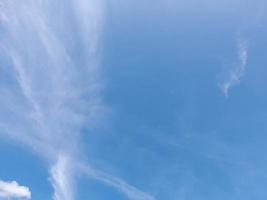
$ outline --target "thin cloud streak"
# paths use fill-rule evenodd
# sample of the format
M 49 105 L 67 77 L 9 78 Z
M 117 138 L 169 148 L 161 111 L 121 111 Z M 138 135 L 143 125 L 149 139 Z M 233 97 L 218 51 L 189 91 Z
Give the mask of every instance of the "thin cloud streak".
M 121 192 L 130 200 L 155 200 L 155 197 L 138 189 L 130 185 L 123 180 L 120 179 L 109 174 L 104 173 L 100 171 L 96 170 L 92 168 L 88 165 L 81 165 L 79 166 L 82 172 L 86 174 L 89 178 L 97 180 L 103 183 L 116 189 Z
M 222 91 L 226 98 L 228 98 L 229 94 L 229 90 L 234 86 L 240 84 L 242 76 L 244 75 L 246 68 L 247 64 L 248 52 L 248 48 L 247 41 L 245 40 L 239 39 L 238 44 L 238 54 L 239 62 L 234 68 L 230 69 L 227 76 L 224 81 L 220 84 L 221 91 Z
M 6 182 L 0 180 L 0 198 L 13 199 L 31 199 L 31 193 L 28 187 L 22 186 L 19 185 L 16 181 Z

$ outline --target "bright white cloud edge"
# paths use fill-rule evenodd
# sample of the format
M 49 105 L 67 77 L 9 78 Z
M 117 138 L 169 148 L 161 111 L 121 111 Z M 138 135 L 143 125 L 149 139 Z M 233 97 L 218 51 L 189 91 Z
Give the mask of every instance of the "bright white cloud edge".
M 6 182 L 1 180 L 0 181 L 0 198 L 9 199 L 31 199 L 31 193 L 29 188 L 25 186 L 21 186 L 15 181 Z

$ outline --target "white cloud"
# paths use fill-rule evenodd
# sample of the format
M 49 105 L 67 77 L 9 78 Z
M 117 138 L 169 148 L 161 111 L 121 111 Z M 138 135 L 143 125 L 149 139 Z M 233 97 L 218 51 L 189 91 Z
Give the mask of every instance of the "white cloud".
M 101 98 L 102 79 L 101 81 L 97 54 L 103 17 L 101 1 L 97 0 L 43 1 L 29 0 L 19 1 L 2 0 L 1 25 L 3 32 L 0 39 L 1 46 L 0 51 L 0 69 L 7 74 L 7 83 L 0 80 L 0 125 L 1 129 L 0 136 L 10 138 L 32 149 L 40 156 L 48 161 L 51 175 L 50 179 L 54 189 L 54 200 L 75 200 L 75 177 L 76 169 L 73 163 L 83 161 L 77 159 L 81 153 L 80 147 L 81 129 L 89 124 L 93 124 L 106 110 Z M 106 183 L 124 193 L 131 199 L 134 195 L 146 197 L 145 193 L 138 191 L 119 179 L 111 178 L 106 174 L 105 177 L 95 174 L 98 180 Z
M 13 198 L 18 199 L 22 199 L 20 198 L 27 199 L 31 199 L 31 193 L 28 187 L 22 186 L 19 185 L 16 181 L 6 182 L 0 180 L 0 198 L 13 199 Z
M 224 80 L 220 85 L 220 87 L 222 91 L 226 98 L 228 97 L 230 88 L 236 85 L 240 84 L 241 78 L 244 74 L 246 69 L 247 64 L 248 50 L 247 41 L 245 40 L 239 39 L 238 42 L 238 53 L 239 63 L 229 70 Z

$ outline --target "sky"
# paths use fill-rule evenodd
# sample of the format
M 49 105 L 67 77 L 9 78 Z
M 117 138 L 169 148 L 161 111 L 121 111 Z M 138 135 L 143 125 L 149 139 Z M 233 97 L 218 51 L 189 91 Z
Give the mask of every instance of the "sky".
M 85 200 L 249 200 L 253 199 L 262 200 L 267 199 L 267 159 L 265 158 L 267 134 L 267 97 L 266 93 L 267 75 L 266 39 L 267 2 L 259 0 L 227 0 L 223 1 L 205 0 L 156 0 L 152 1 L 116 0 L 0 0 L 0 200 Z

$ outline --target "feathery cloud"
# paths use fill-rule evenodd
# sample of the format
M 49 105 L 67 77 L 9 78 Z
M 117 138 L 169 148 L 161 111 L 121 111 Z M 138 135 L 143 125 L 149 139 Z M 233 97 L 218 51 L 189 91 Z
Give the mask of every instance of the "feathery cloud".
M 247 41 L 245 40 L 239 39 L 238 44 L 238 53 L 239 63 L 233 68 L 228 72 L 227 76 L 224 81 L 220 84 L 220 87 L 222 91 L 226 98 L 228 97 L 230 88 L 236 85 L 240 84 L 241 78 L 244 74 L 246 69 L 247 63 L 248 52 L 248 48 Z
M 54 196 L 54 200 L 69 200 L 74 199 L 74 196 L 73 191 L 74 193 L 73 184 L 73 176 L 71 167 L 72 165 L 72 160 L 69 158 L 65 156 L 61 155 L 59 158 L 59 159 L 55 165 L 52 168 L 50 174 L 51 172 L 51 181 L 53 186 L 55 190 Z
M 0 71 L 6 71 L 8 82 L 0 81 L 0 117 L 1 137 L 7 137 L 19 142 L 32 149 L 49 163 L 50 181 L 54 188 L 53 200 L 73 200 L 75 196 L 75 174 L 78 169 L 73 163 L 83 163 L 83 160 L 76 160 L 82 152 L 79 148 L 82 136 L 81 129 L 88 124 L 94 124 L 99 116 L 106 111 L 101 99 L 102 85 L 98 63 L 98 44 L 100 40 L 103 14 L 100 0 L 40 1 L 33 0 L 19 1 L 3 0 L 0 25 L 3 32 L 0 39 Z M 100 181 L 104 182 L 126 194 L 132 199 L 144 199 L 145 194 L 131 187 L 115 178 L 108 178 L 90 173 L 90 176 L 95 176 Z
M 82 172 L 89 176 L 92 179 L 94 179 L 99 181 L 103 183 L 116 189 L 121 192 L 130 200 L 155 200 L 155 197 L 138 189 L 133 186 L 130 185 L 123 180 L 113 176 L 97 170 L 92 168 L 88 165 L 79 165 L 80 168 Z

